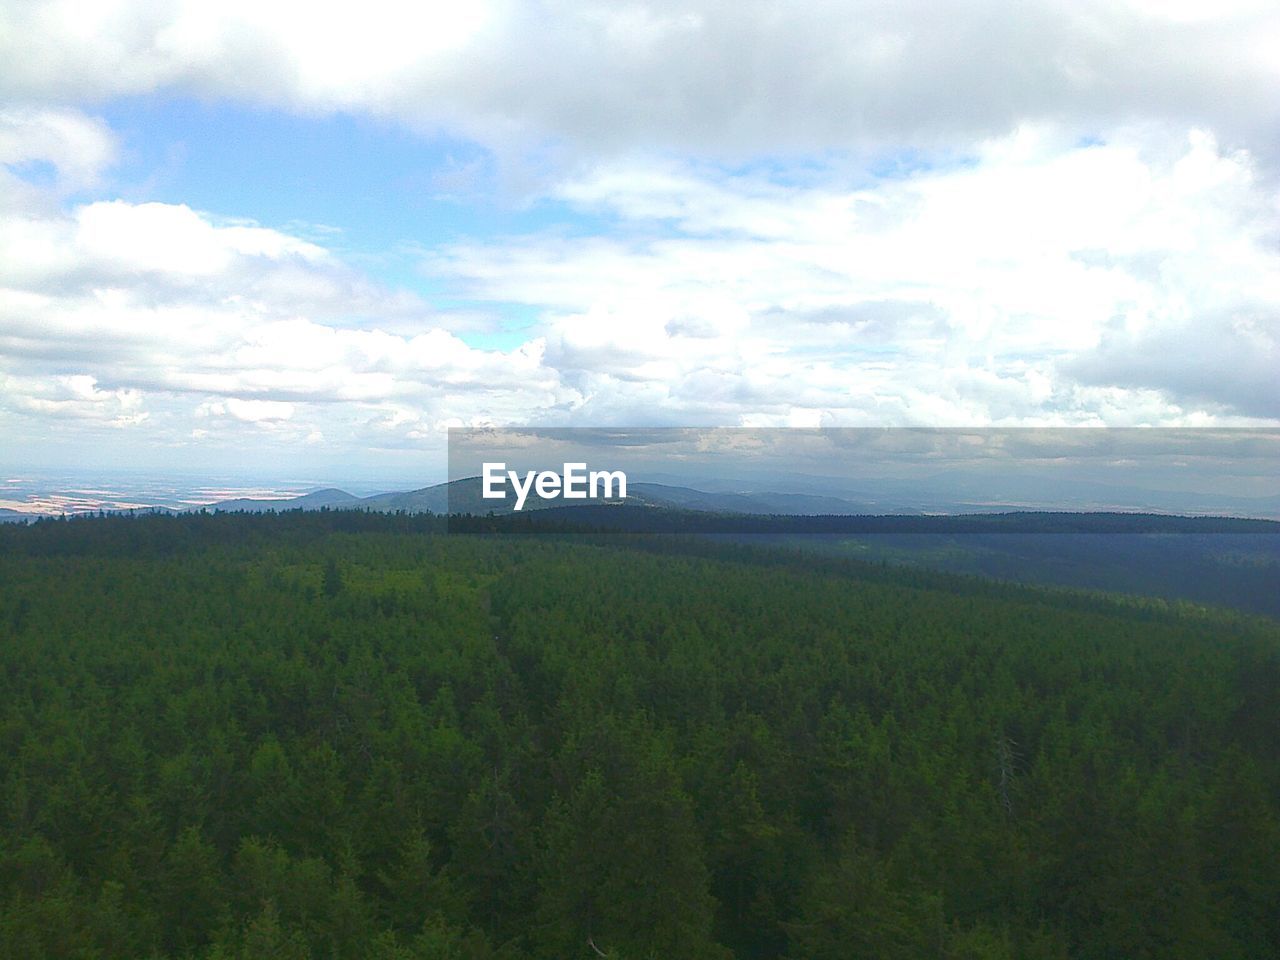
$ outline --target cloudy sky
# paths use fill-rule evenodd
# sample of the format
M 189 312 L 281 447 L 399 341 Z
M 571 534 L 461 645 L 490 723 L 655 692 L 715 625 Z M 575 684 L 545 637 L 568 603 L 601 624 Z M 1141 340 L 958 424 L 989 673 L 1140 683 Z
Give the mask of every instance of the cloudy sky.
M 448 425 L 694 426 L 1278 425 L 1280 408 L 1280 8 L 1266 0 L 989 0 L 588 2 L 329 3 L 0 0 L 0 466 L 138 468 L 411 480 L 436 472 Z

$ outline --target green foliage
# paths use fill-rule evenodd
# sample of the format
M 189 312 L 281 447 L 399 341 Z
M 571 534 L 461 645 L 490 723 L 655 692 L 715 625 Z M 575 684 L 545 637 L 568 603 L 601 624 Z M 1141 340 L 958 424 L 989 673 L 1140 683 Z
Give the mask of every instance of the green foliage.
M 1280 629 L 1273 621 L 1102 595 L 1072 595 L 705 540 L 444 536 L 432 518 L 327 515 L 109 518 L 0 530 L 0 958 L 498 960 L 584 958 L 945 958 L 951 960 L 1280 956 L 1280 762 Z
M 322 591 L 329 598 L 335 597 L 343 591 L 345 585 L 341 569 L 336 558 L 331 556 L 326 562 L 322 579 Z

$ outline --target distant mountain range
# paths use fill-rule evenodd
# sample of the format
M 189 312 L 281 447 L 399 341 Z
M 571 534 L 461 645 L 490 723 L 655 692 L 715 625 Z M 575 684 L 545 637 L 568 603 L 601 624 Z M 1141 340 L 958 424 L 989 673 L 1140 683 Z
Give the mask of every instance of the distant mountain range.
M 714 513 L 791 516 L 840 515 L 918 516 L 932 514 L 969 514 L 1051 509 L 1081 512 L 1138 511 L 1162 514 L 1209 514 L 1280 519 L 1280 497 L 1246 498 L 1217 496 L 1210 499 L 1183 494 L 1086 483 L 1063 493 L 1063 499 L 1053 498 L 1051 493 L 1014 484 L 984 496 L 975 482 L 958 482 L 949 494 L 903 486 L 894 497 L 887 482 L 861 491 L 865 496 L 856 499 L 815 492 L 708 490 L 675 484 L 637 481 L 628 484 L 628 505 Z M 331 487 L 288 499 L 233 499 L 194 509 L 255 512 L 288 510 L 347 509 L 410 513 L 499 514 L 513 511 L 514 498 L 498 501 L 482 499 L 480 477 L 472 477 L 412 490 L 359 497 Z M 579 506 L 560 499 L 542 500 L 531 492 L 525 510 Z
M 405 492 L 394 492 L 358 497 L 336 488 L 322 489 L 294 498 L 259 499 L 241 498 L 218 502 L 194 510 L 257 512 L 291 510 L 348 509 L 386 512 L 479 514 L 512 512 L 514 500 L 510 497 L 502 501 L 485 500 L 481 495 L 481 479 L 476 476 Z M 761 492 L 710 492 L 687 487 L 636 481 L 628 485 L 628 505 L 724 513 L 786 515 L 790 516 L 859 514 L 888 512 L 913 515 L 920 511 L 902 509 L 887 511 L 880 507 L 835 497 L 801 493 Z M 559 499 L 543 500 L 531 492 L 524 509 L 541 509 L 566 506 L 566 502 Z
M 815 516 L 914 516 L 997 513 L 1054 510 L 1087 513 L 1124 511 L 1169 515 L 1210 515 L 1280 519 L 1280 497 L 1249 498 L 1195 495 L 1086 483 L 1055 489 L 1035 489 L 1026 483 L 993 477 L 987 491 L 972 477 L 954 477 L 949 489 L 914 481 L 863 481 L 850 496 L 833 495 L 830 479 L 803 477 L 780 479 L 792 492 L 764 489 L 744 490 L 723 479 L 709 478 L 698 488 L 674 482 L 629 482 L 627 505 L 685 512 L 790 517 Z M 297 510 L 354 510 L 417 514 L 503 514 L 513 512 L 514 497 L 499 501 L 482 499 L 479 476 L 414 489 L 358 496 L 337 488 L 322 488 L 294 497 L 229 499 L 186 509 L 191 511 L 262 512 Z M 525 510 L 587 506 L 588 501 L 543 500 L 531 492 Z M 33 520 L 37 514 L 0 507 L 0 523 Z M 149 510 L 174 513 L 172 508 L 158 504 Z
M 210 505 L 189 508 L 193 511 L 208 510 L 223 512 L 263 512 L 300 509 L 306 510 L 333 509 L 355 509 L 368 508 L 365 500 L 377 498 L 361 498 L 335 488 L 328 488 L 315 491 L 298 497 L 265 499 L 239 498 L 216 502 Z

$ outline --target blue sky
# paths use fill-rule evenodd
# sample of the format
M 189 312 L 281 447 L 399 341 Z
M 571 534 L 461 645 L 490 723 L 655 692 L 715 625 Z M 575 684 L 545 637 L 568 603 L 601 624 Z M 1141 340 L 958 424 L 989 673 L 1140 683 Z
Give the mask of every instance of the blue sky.
M 0 0 L 0 466 L 212 471 L 249 477 L 338 476 L 402 483 L 440 474 L 447 428 L 478 425 L 975 426 L 1274 426 L 1280 418 L 1280 270 L 1277 142 L 1280 20 L 1272 4 L 1254 2 L 943 4 L 690 2 L 405 4 L 373 0 L 356 8 L 274 3 L 84 5 Z
M 112 172 L 108 193 L 135 200 L 181 204 L 234 217 L 234 211 L 253 211 L 253 221 L 267 227 L 315 238 L 388 286 L 410 290 L 445 308 L 471 303 L 420 269 L 416 252 L 439 245 L 504 235 L 551 231 L 572 235 L 602 230 L 601 220 L 561 202 L 516 194 L 499 183 L 494 155 L 482 145 L 444 134 L 418 135 L 389 122 L 345 114 L 298 116 L 278 109 L 246 108 L 243 104 L 151 95 L 125 98 L 105 104 L 98 113 L 120 138 L 119 160 Z M 459 335 L 472 346 L 505 349 L 517 346 L 536 316 L 521 303 L 486 303 L 502 320 L 503 330 L 465 331 Z

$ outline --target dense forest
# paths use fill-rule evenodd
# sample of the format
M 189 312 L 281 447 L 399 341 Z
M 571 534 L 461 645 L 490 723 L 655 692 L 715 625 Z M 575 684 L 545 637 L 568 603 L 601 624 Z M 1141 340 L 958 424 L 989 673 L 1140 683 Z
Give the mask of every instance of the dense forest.
M 0 528 L 0 958 L 42 958 L 612 958 L 845 960 L 849 958 L 1256 958 L 1280 955 L 1280 624 L 1269 619 L 1164 602 L 1026 587 L 774 548 L 657 537 L 447 535 L 432 517 L 302 512 L 278 515 L 109 517 Z
M 588 505 L 546 508 L 520 513 L 451 516 L 446 523 L 452 532 L 604 531 L 682 534 L 697 532 L 713 539 L 786 546 L 803 550 L 1026 583 L 1120 592 L 1231 608 L 1280 619 L 1280 522 L 1262 519 L 1107 512 L 1013 512 L 959 515 L 746 515 L 654 507 Z

